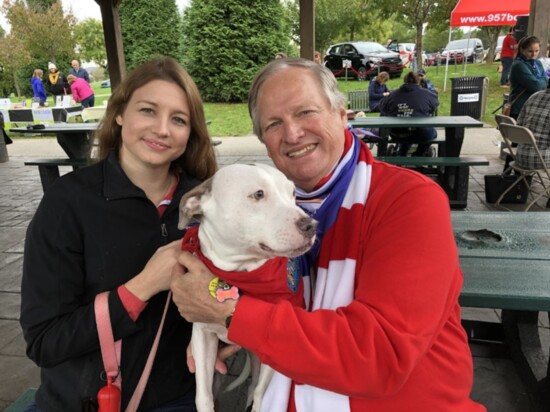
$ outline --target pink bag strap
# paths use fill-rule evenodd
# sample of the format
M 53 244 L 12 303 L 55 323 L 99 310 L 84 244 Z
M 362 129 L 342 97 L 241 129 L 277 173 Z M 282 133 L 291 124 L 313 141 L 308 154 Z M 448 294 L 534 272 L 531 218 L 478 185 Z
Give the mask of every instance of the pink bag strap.
M 107 376 L 115 377 L 114 384 L 121 388 L 122 381 L 121 377 L 120 366 L 121 340 L 114 342 L 108 306 L 108 298 L 109 292 L 104 292 L 97 295 L 94 304 L 95 314 L 104 366 Z M 162 317 L 151 349 L 142 374 L 130 401 L 125 412 L 134 412 L 137 410 L 150 375 L 158 347 L 172 293 L 169 291 L 166 301 Z
M 104 367 L 108 377 L 113 377 L 113 384 L 121 388 L 122 381 L 120 371 L 121 339 L 115 342 L 114 339 L 111 325 L 108 301 L 109 292 L 103 292 L 96 296 L 94 304 L 95 315 L 99 338 Z
M 138 408 L 140 402 L 148 380 L 150 375 L 160 339 L 161 334 L 172 294 L 171 290 L 168 294 L 163 313 L 155 339 L 151 349 L 141 377 L 129 403 L 125 412 L 135 412 Z

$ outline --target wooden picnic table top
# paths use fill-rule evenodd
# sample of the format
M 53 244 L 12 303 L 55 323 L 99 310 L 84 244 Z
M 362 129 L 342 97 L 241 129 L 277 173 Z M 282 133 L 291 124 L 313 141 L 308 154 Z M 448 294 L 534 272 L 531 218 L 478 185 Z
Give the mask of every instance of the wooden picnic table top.
M 441 127 L 448 128 L 483 127 L 484 123 L 469 116 L 437 116 L 415 117 L 401 117 L 379 116 L 367 116 L 348 121 L 352 126 L 358 128 L 364 127 L 368 128 L 372 127 L 381 128 L 394 128 L 417 127 Z

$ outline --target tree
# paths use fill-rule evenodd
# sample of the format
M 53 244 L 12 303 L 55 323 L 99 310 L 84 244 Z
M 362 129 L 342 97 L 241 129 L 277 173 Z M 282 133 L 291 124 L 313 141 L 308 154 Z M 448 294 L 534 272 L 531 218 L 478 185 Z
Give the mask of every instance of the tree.
M 156 56 L 162 55 L 172 57 L 180 61 L 182 52 L 181 20 L 175 0 L 135 0 L 121 2 L 119 8 L 126 66 L 130 70 L 142 63 Z
M 439 0 L 437 3 L 432 0 L 410 0 L 406 2 L 399 0 L 373 0 L 385 16 L 390 16 L 394 13 L 401 16 L 413 26 L 416 32 L 416 50 L 420 51 L 423 50 L 423 34 L 424 26 L 430 21 L 444 21 L 448 19 L 451 13 L 452 9 L 456 4 L 456 0 Z M 421 68 L 422 62 L 422 53 L 416 53 L 417 66 Z
M 392 32 L 392 27 L 395 23 L 395 19 L 391 16 L 388 20 L 382 18 L 379 11 L 373 5 L 373 0 L 347 0 L 343 1 L 325 0 L 317 0 L 315 9 L 316 47 L 320 50 L 324 50 L 336 42 L 345 41 L 365 40 L 376 41 L 384 43 Z
M 94 61 L 104 69 L 107 69 L 107 60 L 102 23 L 98 20 L 90 18 L 76 25 L 74 34 L 80 59 L 87 61 Z
M 73 32 L 75 20 L 72 15 L 64 16 L 60 0 L 40 0 L 28 1 L 28 4 L 20 0 L 4 0 L 2 10 L 11 26 L 10 36 L 2 44 L 3 49 L 1 53 L 3 57 L 11 60 L 4 60 L 10 69 L 10 73 L 13 77 L 14 87 L 18 94 L 30 90 L 30 84 L 26 82 L 19 84 L 19 78 L 29 79 L 33 69 L 37 67 L 46 68 L 49 61 L 54 62 L 61 68 L 70 66 L 70 61 L 74 53 L 74 45 Z
M 205 100 L 210 101 L 241 102 L 246 100 L 249 86 L 256 72 L 274 57 L 275 53 L 288 50 L 291 36 L 291 29 L 285 16 L 284 7 L 279 0 L 265 0 L 261 2 L 253 0 L 212 0 L 207 2 L 203 1 L 192 1 L 184 14 L 184 64 L 196 82 Z
M 31 57 L 27 50 L 25 50 L 22 40 L 10 34 L 9 35 L 0 39 L 0 60 L 2 63 L 2 89 L 4 89 L 2 95 L 5 96 L 9 95 L 14 88 L 17 96 L 20 97 L 22 94 L 18 79 L 18 70 L 31 62 Z

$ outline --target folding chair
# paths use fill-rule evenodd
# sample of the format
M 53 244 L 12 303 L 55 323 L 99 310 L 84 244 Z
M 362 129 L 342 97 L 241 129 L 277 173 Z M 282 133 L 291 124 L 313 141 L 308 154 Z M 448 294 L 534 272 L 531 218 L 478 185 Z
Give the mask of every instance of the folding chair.
M 348 91 L 348 109 L 352 110 L 356 113 L 361 111 L 365 113 L 370 112 L 369 103 L 369 97 L 368 90 L 358 90 L 354 91 Z
M 501 114 L 495 114 L 495 118 L 497 125 L 497 129 L 499 129 L 500 124 L 511 124 L 516 125 L 516 120 L 512 117 Z M 505 170 L 511 160 L 511 157 L 508 152 L 506 145 L 502 141 L 500 145 L 500 149 L 499 158 L 505 161 Z
M 94 107 L 84 108 L 81 114 L 83 122 L 95 122 L 100 121 L 103 117 L 107 108 L 107 106 L 96 106 Z
M 550 171 L 536 143 L 534 135 L 527 127 L 504 123 L 499 125 L 502 136 L 513 160 L 509 164 L 510 171 L 514 171 L 517 178 L 501 195 L 497 200 L 495 206 L 510 210 L 500 205 L 500 203 L 506 194 L 521 181 L 527 187 L 532 201 L 528 203 L 524 211 L 527 211 L 542 197 L 550 198 Z M 533 154 L 543 167 L 532 170 L 519 165 L 517 159 L 517 152 L 511 149 L 513 143 L 520 145 L 526 145 L 532 147 Z M 532 181 L 530 186 L 527 178 L 528 176 L 532 176 Z M 536 183 L 540 184 L 541 188 L 536 187 Z

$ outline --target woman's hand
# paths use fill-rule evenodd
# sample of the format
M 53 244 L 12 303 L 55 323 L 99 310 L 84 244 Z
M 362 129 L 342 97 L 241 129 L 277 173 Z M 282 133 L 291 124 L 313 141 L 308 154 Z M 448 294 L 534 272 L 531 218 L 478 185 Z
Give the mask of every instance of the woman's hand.
M 148 261 L 144 269 L 140 273 L 125 284 L 126 288 L 137 297 L 144 302 L 149 300 L 153 296 L 162 291 L 168 290 L 170 287 L 172 267 L 177 264 L 179 255 L 181 254 L 181 240 L 177 240 L 159 248 Z
M 209 285 L 214 277 L 203 263 L 196 257 L 188 252 L 182 252 L 178 259 L 178 264 L 173 267 L 172 274 L 172 281 L 170 287 L 173 294 L 173 301 L 177 306 L 180 313 L 187 321 L 192 322 L 214 323 L 225 326 L 225 319 L 232 314 L 237 303 L 237 300 L 228 299 L 223 302 L 219 302 L 209 293 Z M 188 270 L 186 274 L 185 267 Z
M 241 348 L 240 346 L 233 344 L 222 344 L 218 350 L 215 366 L 216 371 L 223 375 L 227 374 L 228 370 L 225 360 L 240 350 Z M 191 373 L 196 373 L 196 366 L 192 352 L 191 344 L 189 344 L 186 351 L 187 355 L 187 364 L 188 368 Z

